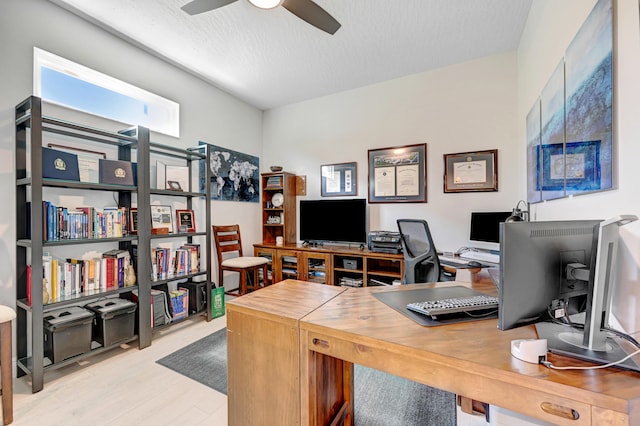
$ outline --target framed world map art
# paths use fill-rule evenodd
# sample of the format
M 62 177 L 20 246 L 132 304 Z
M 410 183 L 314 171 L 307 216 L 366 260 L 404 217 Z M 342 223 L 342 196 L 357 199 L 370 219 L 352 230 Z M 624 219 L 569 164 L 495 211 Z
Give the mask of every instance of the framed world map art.
M 204 146 L 211 151 L 211 160 L 209 165 L 212 175 L 210 184 L 212 200 L 252 202 L 259 202 L 260 190 L 260 179 L 259 158 L 251 155 L 214 145 L 200 142 L 200 146 Z M 201 160 L 199 177 L 200 191 L 205 192 L 205 161 Z

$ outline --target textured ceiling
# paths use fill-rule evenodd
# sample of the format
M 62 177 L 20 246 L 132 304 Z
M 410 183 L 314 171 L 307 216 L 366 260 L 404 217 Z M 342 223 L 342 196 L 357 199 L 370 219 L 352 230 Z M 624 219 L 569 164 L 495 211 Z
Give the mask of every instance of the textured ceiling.
M 517 49 L 532 0 L 314 0 L 343 25 L 333 36 L 306 23 L 282 7 L 269 10 L 260 10 L 241 0 L 216 10 L 193 16 L 185 13 L 179 8 L 191 0 L 50 0 L 172 62 L 229 93 L 261 109 L 268 109 L 449 65 Z

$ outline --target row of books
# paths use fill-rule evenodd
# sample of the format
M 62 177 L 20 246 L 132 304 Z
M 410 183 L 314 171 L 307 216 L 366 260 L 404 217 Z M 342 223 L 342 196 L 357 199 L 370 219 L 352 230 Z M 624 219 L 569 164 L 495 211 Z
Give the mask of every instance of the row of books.
M 169 293 L 173 315 L 173 320 L 175 320 L 186 317 L 188 314 L 188 289 L 179 288 L 176 290 L 170 290 Z
M 128 234 L 127 217 L 127 209 L 123 207 L 106 207 L 100 210 L 92 207 L 80 207 L 73 209 L 55 205 L 48 201 L 43 201 L 43 241 L 53 241 L 65 239 L 83 239 L 102 238 L 121 237 Z
M 266 183 L 266 188 L 281 188 L 282 186 L 282 176 L 269 176 Z
M 169 248 L 156 247 L 151 249 L 151 252 L 152 280 L 164 279 L 191 274 L 200 271 L 200 244 L 184 244 L 172 252 Z
M 43 254 L 43 261 L 42 282 L 46 289 L 49 296 L 49 303 L 61 301 L 81 294 L 88 295 L 100 293 L 117 288 L 125 287 L 125 269 L 130 263 L 131 257 L 127 250 L 116 250 L 105 251 L 100 258 L 84 259 L 56 259 L 48 253 Z M 27 303 L 31 305 L 33 272 L 30 265 L 27 265 Z

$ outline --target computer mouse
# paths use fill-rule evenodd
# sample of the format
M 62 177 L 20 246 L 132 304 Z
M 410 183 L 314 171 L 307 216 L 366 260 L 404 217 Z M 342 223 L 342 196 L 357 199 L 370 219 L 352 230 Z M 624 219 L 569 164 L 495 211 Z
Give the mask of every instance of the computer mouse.
M 483 266 L 480 262 L 474 261 L 469 261 L 467 264 L 467 266 L 472 267 L 477 267 L 481 268 Z

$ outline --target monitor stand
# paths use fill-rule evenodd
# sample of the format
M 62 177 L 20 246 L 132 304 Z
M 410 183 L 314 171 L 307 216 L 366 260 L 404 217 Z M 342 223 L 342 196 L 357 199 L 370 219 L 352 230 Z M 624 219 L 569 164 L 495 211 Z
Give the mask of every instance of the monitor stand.
M 549 352 L 575 358 L 602 364 L 606 364 L 619 361 L 629 354 L 616 342 L 611 338 L 607 338 L 603 347 L 596 350 L 588 348 L 582 345 L 583 333 L 573 328 L 550 322 L 544 322 L 535 324 L 539 339 L 547 339 L 547 344 Z M 616 364 L 616 367 L 640 372 L 640 366 L 630 358 L 620 364 Z

